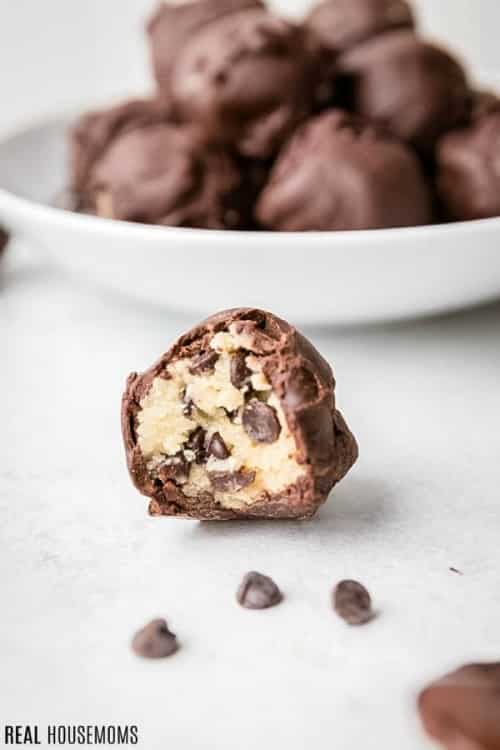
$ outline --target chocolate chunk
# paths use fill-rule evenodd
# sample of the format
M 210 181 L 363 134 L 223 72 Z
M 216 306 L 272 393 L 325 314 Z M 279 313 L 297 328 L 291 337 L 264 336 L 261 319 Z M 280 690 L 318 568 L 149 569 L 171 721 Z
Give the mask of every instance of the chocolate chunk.
M 343 580 L 335 588 L 333 594 L 333 601 L 334 609 L 341 618 L 351 625 L 358 625 L 363 624 L 369 621 L 373 618 L 374 614 L 372 610 L 370 594 L 362 584 L 356 581 L 350 580 Z
M 194 357 L 189 370 L 191 374 L 196 375 L 207 374 L 213 372 L 215 368 L 215 365 L 219 358 L 219 354 L 213 350 L 209 350 Z
M 222 472 L 216 471 L 209 472 L 209 477 L 211 484 L 215 491 L 221 492 L 236 493 L 248 486 L 252 484 L 255 479 L 256 473 L 253 471 L 241 469 L 233 472 L 225 471 Z
M 141 493 L 150 498 L 149 509 L 152 514 L 200 519 L 204 520 L 310 518 L 327 498 L 333 486 L 345 476 L 357 458 L 357 444 L 336 406 L 334 377 L 330 366 L 310 343 L 292 326 L 270 313 L 251 308 L 239 308 L 218 313 L 187 332 L 149 369 L 141 375 L 135 374 L 128 379 L 122 407 L 122 422 L 127 461 L 132 480 Z M 255 360 L 255 370 L 268 382 L 272 408 L 249 391 L 250 402 L 238 409 L 238 415 L 230 426 L 231 442 L 226 446 L 231 452 L 226 471 L 208 471 L 213 459 L 207 463 L 207 435 L 203 426 L 214 420 L 209 436 L 214 432 L 225 403 L 213 405 L 213 415 L 194 408 L 192 413 L 193 429 L 183 446 L 185 457 L 198 463 L 191 468 L 187 484 L 158 483 L 154 467 L 158 457 L 154 445 L 163 446 L 162 431 L 171 429 L 162 416 L 171 412 L 169 403 L 158 402 L 158 411 L 145 408 L 145 402 L 151 394 L 154 399 L 171 397 L 157 394 L 153 385 L 181 361 L 191 362 L 193 357 L 212 353 L 214 336 L 227 333 L 236 347 L 240 346 L 239 336 L 243 336 Z M 271 456 L 278 443 L 257 442 L 251 445 L 245 430 L 250 429 L 259 440 L 287 440 L 287 454 L 284 460 L 294 479 L 287 485 L 288 472 L 284 471 L 283 485 L 278 486 Z M 217 379 L 222 401 L 235 395 L 226 358 Z M 237 456 L 239 460 L 237 472 L 231 463 Z M 247 408 L 245 429 L 241 414 Z M 220 357 L 232 357 L 225 351 Z M 228 403 L 227 413 L 234 407 Z
M 165 619 L 156 619 L 137 632 L 132 641 L 132 650 L 139 656 L 144 658 L 153 659 L 165 658 L 173 654 L 179 648 L 176 636 L 169 630 Z
M 243 411 L 242 418 L 243 428 L 250 438 L 256 442 L 269 444 L 275 442 L 279 437 L 281 431 L 281 427 L 274 408 L 255 398 L 252 398 Z
M 179 120 L 197 123 L 206 139 L 226 144 L 247 157 L 266 159 L 273 155 L 297 123 L 310 113 L 314 102 L 314 93 L 322 71 L 320 46 L 302 26 L 273 15 L 259 2 L 222 2 L 218 0 L 195 0 L 181 5 L 163 4 L 149 26 L 155 75 L 160 89 Z
M 216 432 L 210 437 L 207 448 L 207 453 L 212 456 L 218 459 L 222 460 L 226 459 L 230 456 L 230 452 L 227 447 L 222 437 L 219 432 Z
M 500 663 L 483 663 L 466 665 L 434 682 L 419 695 L 418 705 L 423 725 L 430 737 L 439 742 L 447 750 L 500 750 Z
M 183 409 L 183 415 L 187 417 L 191 417 L 193 415 L 194 403 L 190 398 L 186 402 L 185 398 L 185 405 Z
M 204 463 L 206 459 L 206 431 L 201 427 L 197 427 L 191 434 L 188 440 L 185 444 L 185 448 L 195 453 L 195 461 L 198 465 Z
M 279 604 L 282 600 L 282 594 L 275 582 L 269 577 L 256 572 L 249 572 L 244 577 L 237 592 L 237 600 L 240 605 L 249 609 L 265 609 Z
M 256 209 L 256 215 L 263 226 L 279 231 L 350 230 L 411 226 L 429 223 L 432 219 L 431 195 L 418 159 L 409 147 L 384 134 L 344 110 L 329 110 L 320 116 L 310 119 L 299 129 L 283 148 L 271 172 L 270 180 L 260 195 Z M 319 183 L 323 186 L 320 195 L 316 189 Z
M 230 368 L 230 377 L 232 385 L 237 389 L 241 389 L 248 381 L 251 375 L 251 371 L 246 364 L 246 354 L 243 350 L 239 350 L 231 359 Z
M 470 92 L 465 72 L 459 62 L 446 51 L 434 45 L 421 40 L 411 32 L 399 31 L 391 34 L 385 34 L 356 46 L 341 55 L 338 61 L 338 70 L 341 75 L 349 77 L 352 84 L 352 104 L 356 112 L 387 129 L 394 136 L 413 145 L 425 155 L 432 153 L 437 140 L 442 134 L 466 121 L 470 103 Z
M 163 463 L 157 468 L 158 477 L 164 482 L 169 481 L 173 481 L 176 483 L 186 482 L 189 476 L 190 464 L 186 459 L 182 452 L 173 457 L 167 457 Z

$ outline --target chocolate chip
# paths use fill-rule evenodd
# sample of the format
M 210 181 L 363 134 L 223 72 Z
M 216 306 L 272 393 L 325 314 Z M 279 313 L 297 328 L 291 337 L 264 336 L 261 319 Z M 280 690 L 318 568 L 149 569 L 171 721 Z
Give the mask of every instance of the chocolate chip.
M 192 451 L 195 455 L 195 462 L 198 464 L 202 464 L 206 459 L 206 452 L 205 448 L 206 438 L 206 432 L 200 425 L 191 433 L 188 440 L 185 444 L 185 449 Z
M 178 648 L 178 643 L 175 634 L 169 631 L 166 621 L 163 619 L 155 619 L 142 629 L 136 633 L 132 641 L 132 649 L 140 657 L 152 659 L 164 658 L 173 654 Z
M 216 491 L 223 492 L 231 492 L 235 493 L 248 486 L 254 481 L 256 475 L 254 471 L 241 469 L 234 472 L 209 472 L 209 478 L 212 486 Z
M 201 353 L 194 357 L 189 368 L 189 372 L 193 375 L 207 374 L 214 371 L 215 365 L 219 358 L 219 354 L 212 350 Z
M 222 437 L 219 432 L 215 432 L 210 438 L 208 442 L 207 449 L 207 453 L 212 456 L 218 459 L 222 460 L 226 459 L 230 456 L 230 452 L 227 447 Z
M 182 395 L 182 400 L 185 405 L 183 409 L 183 415 L 187 417 L 191 417 L 193 412 L 194 406 L 194 402 L 189 398 L 187 394 L 187 390 L 185 389 Z
M 276 441 L 280 435 L 281 427 L 274 408 L 259 400 L 254 398 L 248 403 L 243 412 L 242 421 L 244 429 L 248 436 L 256 442 L 263 443 L 272 443 Z
M 373 618 L 373 614 L 370 595 L 366 588 L 359 582 L 351 580 L 343 580 L 335 588 L 333 594 L 333 605 L 335 610 L 339 616 L 351 625 L 358 625 L 366 623 Z
M 290 375 L 286 382 L 284 400 L 287 406 L 291 408 L 295 408 L 313 402 L 318 398 L 319 392 L 316 378 L 311 371 L 303 367 L 294 370 Z
M 280 603 L 283 599 L 281 592 L 275 582 L 269 577 L 253 571 L 246 574 L 241 583 L 237 592 L 237 600 L 241 606 L 251 609 L 263 609 L 268 608 Z
M 231 359 L 230 366 L 230 379 L 232 384 L 235 388 L 240 389 L 246 384 L 251 374 L 251 370 L 246 366 L 246 355 L 243 350 L 239 350 Z
M 186 482 L 189 476 L 190 463 L 181 452 L 172 457 L 167 457 L 162 464 L 160 464 L 157 470 L 158 475 L 162 482 L 173 481 L 177 483 Z

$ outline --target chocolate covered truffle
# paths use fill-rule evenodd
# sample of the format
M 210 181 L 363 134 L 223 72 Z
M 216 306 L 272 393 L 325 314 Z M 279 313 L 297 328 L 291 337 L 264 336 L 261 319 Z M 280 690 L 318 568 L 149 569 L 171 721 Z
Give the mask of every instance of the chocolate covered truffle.
M 245 156 L 267 158 L 277 150 L 283 139 L 312 108 L 316 94 L 326 96 L 319 76 L 320 58 L 318 46 L 303 27 L 273 15 L 259 2 L 216 0 L 195 0 L 180 6 L 163 4 L 149 24 L 154 68 L 160 90 L 181 120 L 195 123 L 208 141 L 218 141 L 229 145 Z
M 381 33 L 403 28 L 412 29 L 416 23 L 409 3 L 405 0 L 324 0 L 312 8 L 306 19 L 306 25 L 317 37 L 325 48 L 333 52 L 345 51 L 354 45 L 367 40 Z
M 309 342 L 289 324 L 271 314 L 259 310 L 242 308 L 218 313 L 182 336 L 156 364 L 141 375 L 131 374 L 123 397 L 122 422 L 128 467 L 133 481 L 141 493 L 150 498 L 149 513 L 154 516 L 177 516 L 198 519 L 271 518 L 310 518 L 325 500 L 333 486 L 346 474 L 357 458 L 357 444 L 336 407 L 334 392 L 335 384 L 331 368 Z
M 340 56 L 338 63 L 339 72 L 350 80 L 353 107 L 360 114 L 388 129 L 393 135 L 413 145 L 426 154 L 432 151 L 437 139 L 446 131 L 466 121 L 471 98 L 465 73 L 459 62 L 443 49 L 420 40 L 412 32 L 401 31 L 390 34 L 385 34 L 357 46 Z
M 81 116 L 71 129 L 70 152 L 70 166 L 71 188 L 77 193 L 84 191 L 88 181 L 90 173 L 96 162 L 112 142 L 119 136 L 131 130 L 167 121 L 169 117 L 169 110 L 164 101 L 153 99 L 133 99 L 110 107 L 106 109 L 94 111 Z
M 500 750 L 500 663 L 467 665 L 433 683 L 419 695 L 419 710 L 425 728 L 430 736 L 448 750 Z
M 168 122 L 166 107 L 159 102 L 137 101 L 83 118 L 74 131 L 73 146 L 73 190 L 77 193 L 82 209 L 107 218 L 169 225 L 212 228 L 239 228 L 249 222 L 251 190 L 242 190 L 244 178 L 241 168 L 231 156 L 216 148 L 203 148 L 190 129 Z
M 420 225 L 431 221 L 431 204 L 429 192 L 417 159 L 406 145 L 378 133 L 375 129 L 342 110 L 331 110 L 307 122 L 296 132 L 279 156 L 268 183 L 259 198 L 256 213 L 261 223 L 268 228 L 285 231 L 373 229 L 377 228 Z
M 453 220 L 469 220 L 487 218 L 500 216 L 500 100 L 487 95 L 476 101 L 472 114 L 472 122 L 468 127 L 450 132 L 437 143 L 437 183 L 438 193 L 447 218 Z

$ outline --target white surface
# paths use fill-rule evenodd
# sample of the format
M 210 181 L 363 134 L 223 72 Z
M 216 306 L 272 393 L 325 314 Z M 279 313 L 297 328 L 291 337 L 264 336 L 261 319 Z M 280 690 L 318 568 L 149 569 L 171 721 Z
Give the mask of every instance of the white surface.
M 178 321 L 156 308 L 143 306 L 71 282 L 35 259 L 24 261 L 18 247 L 0 277 L 2 459 L 0 465 L 0 722 L 139 723 L 142 750 L 254 750 L 259 747 L 293 750 L 424 750 L 431 747 L 422 737 L 413 709 L 417 688 L 436 674 L 470 659 L 500 658 L 499 521 L 500 306 L 440 320 L 333 334 L 317 331 L 312 338 L 337 367 L 339 402 L 361 442 L 361 460 L 312 524 L 207 525 L 146 519 L 144 502 L 131 487 L 124 468 L 118 428 L 119 397 L 127 371 L 147 365 L 189 321 Z M 9 105 L 0 112 L 0 130 L 27 119 L 142 85 L 142 43 L 136 34 L 138 10 L 150 8 L 149 0 L 112 1 L 16 0 L 0 7 L 0 91 Z M 478 67 L 500 64 L 497 32 L 500 10 L 497 0 L 423 0 L 434 29 L 456 40 L 458 48 L 470 51 Z M 381 617 L 363 630 L 348 630 L 331 614 L 327 597 L 332 584 L 343 575 L 357 576 L 370 586 Z M 182 641 L 184 649 L 169 662 L 150 664 L 137 661 L 127 648 L 132 631 L 154 615 L 166 615 Z M 274 612 L 241 612 L 231 597 L 241 574 L 253 566 L 275 576 L 288 597 Z M 452 564 L 465 572 L 462 577 L 447 571 Z M 106 47 L 113 34 L 113 55 Z
M 499 504 L 500 306 L 444 319 L 384 328 L 311 333 L 314 342 L 336 367 L 339 403 L 361 444 L 361 460 L 312 523 L 203 524 L 146 518 L 146 502 L 131 486 L 125 471 L 119 432 L 119 401 L 125 377 L 131 369 L 146 367 L 191 320 L 176 321 L 161 311 L 74 283 L 12 249 L 0 292 L 2 455 L 0 478 L 0 643 L 2 722 L 138 723 L 143 750 L 224 750 L 266 748 L 332 750 L 423 750 L 430 747 L 423 738 L 413 709 L 416 692 L 431 677 L 471 659 L 500 658 Z M 329 605 L 330 587 L 343 576 L 357 577 L 369 586 L 381 615 L 363 629 L 350 629 L 334 617 Z M 135 629 L 158 614 L 166 616 L 182 642 L 183 650 L 169 661 L 145 664 L 130 653 L 129 640 Z M 253 567 L 274 576 L 286 594 L 286 602 L 270 612 L 240 611 L 233 595 L 242 574 Z M 450 572 L 449 565 L 464 571 L 462 577 Z
M 55 260 L 75 274 L 135 297 L 163 305 L 171 310 L 186 312 L 204 317 L 215 309 L 246 305 L 274 307 L 300 323 L 340 323 L 400 318 L 454 309 L 500 296 L 500 218 L 442 226 L 356 232 L 285 233 L 211 231 L 124 223 L 80 215 L 48 207 L 65 184 L 66 123 L 33 128 L 0 144 L 0 221 L 31 242 L 49 251 Z

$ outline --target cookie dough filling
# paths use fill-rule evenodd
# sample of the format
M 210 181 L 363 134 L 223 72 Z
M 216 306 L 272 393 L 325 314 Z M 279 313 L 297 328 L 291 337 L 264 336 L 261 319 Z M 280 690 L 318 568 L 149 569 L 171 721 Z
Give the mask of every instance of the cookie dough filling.
M 153 379 L 150 389 L 141 401 L 137 419 L 138 444 L 151 477 L 158 482 L 173 481 L 187 497 L 197 497 L 203 492 L 211 493 L 217 503 L 226 508 L 237 509 L 253 503 L 267 493 L 273 495 L 296 483 L 305 472 L 305 467 L 296 461 L 297 447 L 289 428 L 279 400 L 262 370 L 260 358 L 249 351 L 250 342 L 244 333 L 237 333 L 233 324 L 225 331 L 214 334 L 207 350 L 191 358 L 180 359 L 170 364 L 163 373 Z

